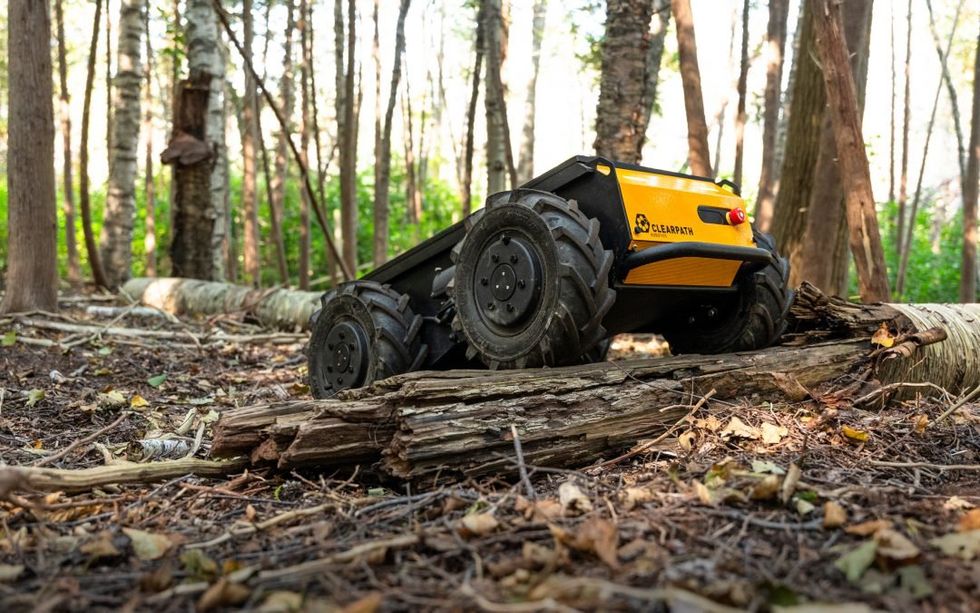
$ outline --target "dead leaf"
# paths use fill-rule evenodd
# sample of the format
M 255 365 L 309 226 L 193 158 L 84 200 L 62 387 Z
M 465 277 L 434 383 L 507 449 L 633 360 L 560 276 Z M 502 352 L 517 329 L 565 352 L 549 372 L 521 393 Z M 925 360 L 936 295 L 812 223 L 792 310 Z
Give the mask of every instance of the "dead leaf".
M 677 441 L 680 447 L 685 451 L 690 451 L 697 440 L 697 433 L 693 430 L 689 430 L 677 436 Z
M 10 582 L 15 580 L 24 572 L 24 566 L 22 565 L 0 564 L 0 582 Z
M 876 532 L 874 537 L 878 544 L 877 553 L 881 556 L 888 559 L 901 562 L 911 560 L 919 556 L 920 552 L 917 546 L 913 543 L 903 534 L 891 528 L 885 528 Z
M 915 423 L 914 430 L 916 434 L 923 434 L 929 425 L 929 421 L 928 416 L 924 414 L 921 414 L 915 417 Z
M 140 394 L 134 394 L 130 400 L 130 408 L 143 408 L 149 406 L 150 403 L 144 399 Z
M 871 339 L 872 344 L 878 345 L 885 348 L 889 348 L 893 346 L 895 341 L 895 337 L 890 331 L 887 324 L 883 322 L 875 332 Z
M 823 508 L 824 513 L 823 524 L 823 528 L 836 528 L 841 526 L 847 522 L 847 514 L 845 509 L 839 503 L 832 501 L 826 501 Z
M 145 561 L 155 560 L 160 558 L 173 546 L 173 542 L 165 535 L 152 533 L 132 528 L 123 528 L 123 532 L 130 538 L 134 552 L 139 559 Z
M 849 439 L 859 442 L 865 442 L 869 440 L 870 436 L 868 432 L 853 428 L 847 425 L 842 425 L 841 430 L 842 434 Z
M 560 486 L 558 491 L 560 504 L 567 515 L 572 515 L 583 514 L 591 511 L 593 507 L 591 502 L 580 489 L 571 481 L 567 481 Z
M 776 464 L 774 462 L 761 460 L 753 460 L 751 464 L 752 473 L 767 473 L 777 475 L 783 475 L 787 472 Z
M 485 512 L 481 513 L 472 513 L 463 517 L 460 522 L 459 532 L 463 537 L 483 536 L 492 532 L 499 526 L 499 522 L 495 518 L 491 512 Z
M 871 520 L 852 525 L 844 529 L 849 534 L 860 536 L 868 536 L 877 533 L 878 531 L 892 528 L 892 522 L 884 519 L 879 519 L 875 520 Z
M 600 518 L 593 518 L 579 526 L 574 533 L 565 530 L 557 526 L 550 526 L 553 536 L 560 542 L 578 551 L 593 553 L 612 569 L 619 569 L 619 563 L 617 555 L 618 545 L 618 529 L 611 521 Z
M 37 403 L 45 398 L 45 394 L 44 390 L 38 389 L 33 389 L 28 392 L 26 407 L 34 407 Z
M 794 463 L 791 463 L 782 484 L 780 496 L 780 499 L 783 504 L 787 504 L 795 492 L 797 485 L 802 475 L 801 469 Z
M 342 613 L 374 613 L 381 608 L 383 601 L 383 595 L 379 592 L 373 592 L 349 604 L 339 611 Z
M 710 415 L 703 419 L 699 419 L 695 421 L 695 426 L 699 428 L 706 429 L 712 432 L 716 432 L 722 427 L 722 423 L 715 415 Z
M 790 432 L 785 427 L 767 422 L 763 422 L 761 427 L 762 439 L 765 444 L 775 444 L 780 442 Z
M 875 560 L 878 545 L 875 540 L 869 539 L 842 556 L 834 563 L 835 567 L 842 571 L 850 582 L 855 582 L 859 580 L 864 573 Z
M 623 503 L 626 510 L 630 510 L 638 505 L 655 499 L 656 492 L 650 488 L 644 487 L 627 487 L 622 495 Z
M 799 515 L 804 516 L 809 514 L 815 510 L 815 505 L 807 500 L 798 496 L 793 498 L 794 504 L 796 510 Z
M 281 590 L 277 590 L 269 593 L 257 610 L 260 613 L 289 613 L 301 611 L 304 603 L 304 599 L 302 594 L 295 592 Z
M 192 577 L 202 580 L 210 580 L 217 576 L 219 570 L 216 562 L 199 549 L 187 549 L 180 554 L 179 559 L 185 571 Z
M 756 428 L 748 426 L 737 417 L 732 417 L 727 426 L 722 430 L 720 434 L 723 438 L 734 437 L 750 439 L 755 440 L 761 437 L 760 431 Z
M 782 481 L 778 475 L 770 474 L 757 482 L 752 488 L 750 494 L 750 498 L 754 500 L 769 500 L 775 498 L 780 489 Z
M 128 403 L 122 393 L 117 390 L 112 390 L 108 392 L 97 395 L 97 403 L 100 408 L 112 408 L 124 406 Z
M 959 520 L 957 530 L 960 532 L 966 532 L 974 530 L 980 530 L 980 509 L 972 509 L 962 516 Z
M 694 479 L 691 484 L 695 493 L 702 504 L 713 506 L 714 502 L 711 491 L 702 483 L 698 480 Z
M 960 510 L 974 508 L 975 505 L 969 501 L 954 495 L 949 498 L 944 502 L 943 507 L 946 510 Z
M 908 593 L 911 597 L 917 600 L 924 598 L 932 594 L 934 590 L 926 578 L 924 571 L 920 565 L 913 565 L 911 566 L 904 566 L 898 569 L 898 577 L 901 590 Z
M 204 611 L 227 606 L 234 606 L 242 604 L 247 600 L 250 594 L 250 589 L 242 584 L 234 583 L 223 577 L 213 584 L 205 591 L 197 602 L 197 611 Z
M 980 530 L 972 530 L 964 532 L 951 533 L 944 536 L 932 539 L 930 543 L 940 549 L 945 555 L 959 557 L 966 561 L 971 560 L 980 553 Z
M 79 548 L 80 552 L 88 556 L 90 561 L 94 561 L 105 558 L 112 558 L 122 554 L 112 541 L 112 535 L 107 531 L 101 532 L 92 540 L 82 544 Z

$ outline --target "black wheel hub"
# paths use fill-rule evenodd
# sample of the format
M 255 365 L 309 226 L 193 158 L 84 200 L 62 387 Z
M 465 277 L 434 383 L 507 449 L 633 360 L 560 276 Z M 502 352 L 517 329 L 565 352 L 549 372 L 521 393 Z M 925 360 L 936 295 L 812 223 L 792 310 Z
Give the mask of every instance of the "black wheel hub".
M 361 325 L 354 321 L 345 320 L 339 322 L 328 332 L 326 348 L 327 352 L 324 362 L 324 375 L 328 383 L 336 389 L 343 389 L 357 387 L 363 383 L 367 369 L 369 354 L 369 348 L 366 335 Z
M 475 269 L 475 293 L 478 311 L 485 320 L 504 327 L 511 327 L 522 322 L 536 307 L 540 290 L 541 268 L 538 254 L 523 237 L 502 233 L 488 243 L 479 255 Z

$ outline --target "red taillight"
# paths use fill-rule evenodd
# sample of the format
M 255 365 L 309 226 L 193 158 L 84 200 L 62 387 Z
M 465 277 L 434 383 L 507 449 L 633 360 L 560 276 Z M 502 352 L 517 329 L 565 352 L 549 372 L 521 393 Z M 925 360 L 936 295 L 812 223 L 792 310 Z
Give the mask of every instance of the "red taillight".
M 744 210 L 740 208 L 735 208 L 728 211 L 727 217 L 729 224 L 734 225 L 739 225 L 745 222 L 747 218 Z

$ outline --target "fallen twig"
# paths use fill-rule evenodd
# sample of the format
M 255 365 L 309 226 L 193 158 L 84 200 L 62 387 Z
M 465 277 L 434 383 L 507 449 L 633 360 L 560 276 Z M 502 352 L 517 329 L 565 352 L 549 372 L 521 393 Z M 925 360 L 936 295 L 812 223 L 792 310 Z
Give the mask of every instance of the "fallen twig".
M 41 467 L 52 463 L 64 457 L 79 446 L 87 444 L 95 440 L 107 432 L 113 429 L 128 418 L 128 413 L 124 412 L 118 418 L 108 425 L 85 437 L 74 441 L 61 450 L 51 455 L 45 457 L 32 464 L 32 467 Z
M 918 468 L 939 470 L 943 471 L 947 470 L 970 471 L 980 471 L 980 464 L 969 465 L 965 464 L 948 464 L 950 465 L 922 462 L 895 462 L 889 461 L 869 460 L 869 464 L 874 466 L 894 468 Z

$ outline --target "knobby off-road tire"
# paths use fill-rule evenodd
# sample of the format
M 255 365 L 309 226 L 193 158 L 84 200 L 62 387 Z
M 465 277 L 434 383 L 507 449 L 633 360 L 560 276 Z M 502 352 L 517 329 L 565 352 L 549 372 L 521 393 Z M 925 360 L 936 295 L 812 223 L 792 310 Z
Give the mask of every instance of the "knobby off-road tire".
M 308 350 L 309 384 L 314 398 L 329 398 L 342 389 L 361 387 L 391 376 L 417 369 L 425 357 L 426 347 L 420 343 L 421 316 L 415 314 L 410 307 L 408 296 L 400 294 L 386 285 L 362 280 L 343 284 L 321 296 L 321 309 L 315 312 L 311 319 L 312 332 Z
M 610 273 L 613 262 L 612 252 L 604 249 L 599 238 L 599 222 L 582 214 L 576 203 L 546 192 L 520 189 L 490 196 L 484 209 L 470 217 L 465 238 L 451 252 L 455 270 L 451 292 L 457 311 L 451 326 L 457 338 L 467 343 L 467 359 L 478 358 L 491 369 L 526 368 L 581 363 L 585 355 L 607 336 L 601 321 L 614 303 L 616 293 L 610 286 Z
M 711 354 L 735 352 L 765 348 L 775 343 L 786 329 L 788 311 L 795 293 L 787 286 L 790 269 L 788 259 L 779 256 L 772 238 L 769 234 L 754 231 L 754 238 L 758 247 L 768 250 L 777 256 L 777 262 L 753 273 L 749 273 L 736 280 L 738 286 L 737 295 L 729 302 L 703 307 L 700 311 L 675 320 L 662 332 L 674 354 L 692 353 Z M 703 316 L 712 309 L 718 313 L 715 317 Z

